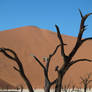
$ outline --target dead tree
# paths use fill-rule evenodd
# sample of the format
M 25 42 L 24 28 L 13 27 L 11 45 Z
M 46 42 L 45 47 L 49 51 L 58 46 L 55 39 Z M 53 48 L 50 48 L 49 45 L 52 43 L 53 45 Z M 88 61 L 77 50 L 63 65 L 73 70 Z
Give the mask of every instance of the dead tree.
M 42 63 L 36 56 L 32 55 L 36 61 L 42 68 L 44 72 L 44 76 L 45 80 L 44 88 L 45 92 L 50 92 L 50 89 L 52 85 L 56 83 L 56 78 L 55 80 L 51 82 L 48 75 L 49 65 L 52 57 L 54 56 L 58 49 L 61 45 L 62 44 L 58 45 L 57 45 L 55 50 L 54 50 L 52 54 L 51 53 L 47 59 L 47 57 L 43 58 L 46 63 L 46 65 L 45 67 Z
M 74 47 L 70 53 L 68 54 L 70 55 L 66 55 L 64 48 L 64 43 L 62 37 L 60 33 L 59 27 L 56 25 L 55 26 L 57 31 L 57 35 L 61 45 L 61 55 L 63 58 L 64 63 L 63 64 L 58 70 L 57 68 L 58 75 L 56 83 L 55 92 L 61 92 L 62 85 L 62 81 L 65 74 L 69 69 L 71 66 L 81 61 L 83 62 L 86 61 L 91 62 L 92 60 L 86 59 L 78 59 L 74 61 L 72 61 L 72 59 L 80 47 L 83 43 L 89 40 L 92 40 L 92 37 L 88 38 L 82 39 L 82 36 L 86 28 L 86 25 L 84 25 L 85 22 L 89 15 L 90 16 L 92 13 L 89 13 L 84 16 L 82 14 L 80 10 L 79 10 L 81 17 L 80 29 L 79 32 L 76 43 Z
M 18 72 L 19 72 L 19 73 L 23 79 L 27 86 L 29 90 L 29 92 L 34 92 L 32 86 L 30 82 L 25 74 L 22 63 L 21 62 L 16 53 L 12 50 L 8 48 L 0 48 L 0 52 L 2 53 L 7 57 L 15 62 L 16 62 L 16 63 L 18 66 L 18 68 L 14 67 L 16 66 L 12 67 Z M 12 53 L 13 55 L 13 56 L 8 54 L 8 52 Z
M 87 89 L 89 84 L 92 82 L 92 80 L 90 80 L 91 74 L 90 73 L 86 75 L 88 76 L 84 78 L 82 77 L 80 77 L 81 81 L 81 82 L 84 86 L 84 92 L 86 92 Z

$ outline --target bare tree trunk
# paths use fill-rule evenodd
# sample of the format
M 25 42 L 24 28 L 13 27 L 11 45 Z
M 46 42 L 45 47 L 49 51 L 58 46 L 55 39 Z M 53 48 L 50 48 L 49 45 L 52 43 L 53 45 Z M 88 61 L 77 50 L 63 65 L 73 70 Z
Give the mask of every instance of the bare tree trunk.
M 29 90 L 29 92 L 34 92 L 31 84 L 30 83 L 30 82 L 26 76 L 24 76 L 26 75 L 20 72 L 20 74 L 25 82 Z
M 56 83 L 56 80 L 55 80 L 51 82 L 47 79 L 48 77 L 47 78 L 45 74 L 44 73 L 45 77 L 45 78 L 44 91 L 46 92 L 50 92 L 50 89 L 52 85 Z
M 45 75 L 45 80 L 44 91 L 46 92 L 50 92 L 50 83 Z
M 60 70 L 57 70 L 58 74 L 58 77 L 56 83 L 55 92 L 61 92 L 62 86 L 63 88 L 62 84 L 64 76 L 68 70 L 69 70 L 72 65 L 71 61 L 69 64 L 69 62 L 65 62 L 67 63 L 64 63 Z
M 56 83 L 55 92 L 61 92 L 62 85 L 62 81 L 63 77 L 60 72 L 58 75 L 58 78 Z
M 44 91 L 46 92 L 50 92 L 50 85 L 46 86 L 45 85 Z
M 87 88 L 86 84 L 85 86 L 84 84 L 84 92 L 86 92 Z
M 51 86 L 48 82 L 47 84 L 45 83 L 44 91 L 46 92 L 50 92 L 50 88 Z
M 56 83 L 55 92 L 61 92 L 62 85 L 62 81 L 65 74 L 67 72 L 71 65 L 70 63 L 67 63 L 63 65 L 60 70 L 56 71 L 58 72 L 58 77 Z

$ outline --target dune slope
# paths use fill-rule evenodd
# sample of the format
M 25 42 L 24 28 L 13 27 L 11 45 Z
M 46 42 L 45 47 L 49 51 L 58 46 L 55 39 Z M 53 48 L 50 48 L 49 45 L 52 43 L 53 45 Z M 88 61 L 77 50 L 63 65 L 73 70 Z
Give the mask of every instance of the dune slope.
M 42 58 L 44 57 L 48 57 L 48 55 L 52 53 L 55 48 L 59 43 L 57 36 L 55 32 L 53 32 L 35 27 L 31 26 L 25 26 L 27 27 L 15 28 L 17 29 L 8 30 L 0 32 L 0 47 L 4 47 L 13 49 L 17 54 L 21 61 L 24 67 L 25 72 L 27 76 L 32 84 L 34 88 L 43 88 L 44 86 L 44 77 L 42 68 L 40 66 L 34 59 L 31 55 L 32 54 L 37 56 L 45 66 L 45 63 Z M 14 86 L 21 85 L 23 85 L 25 88 L 26 86 L 24 82 L 18 72 L 16 72 L 13 68 L 13 66 L 17 66 L 15 62 L 7 58 L 3 55 L 0 52 L 0 79 L 1 79 L 8 82 L 9 83 Z M 64 77 L 63 84 L 67 84 L 70 80 L 74 82 L 71 83 L 74 84 L 78 86 L 80 86 L 80 76 L 86 76 L 87 73 L 92 72 L 92 63 L 85 62 L 81 62 L 74 65 L 73 65 L 65 75 Z M 73 60 L 81 58 L 85 58 L 92 59 L 92 40 L 88 41 L 81 46 L 74 57 Z M 60 53 L 60 48 L 59 48 L 57 53 L 56 54 L 52 59 L 50 65 L 49 73 L 49 77 L 51 81 L 55 79 L 57 77 L 57 73 L 55 72 L 55 68 L 57 65 L 61 66 L 63 62 Z M 74 37 L 63 35 L 64 43 L 68 44 L 65 47 L 65 53 L 68 55 L 73 48 L 75 44 L 76 40 L 76 38 Z

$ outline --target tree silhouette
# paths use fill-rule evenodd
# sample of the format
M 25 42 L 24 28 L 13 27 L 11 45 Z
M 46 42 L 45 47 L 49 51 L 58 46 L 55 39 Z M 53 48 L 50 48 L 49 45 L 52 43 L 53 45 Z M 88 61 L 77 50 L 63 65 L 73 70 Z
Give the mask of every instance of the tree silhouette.
M 81 82 L 84 86 L 84 92 L 86 92 L 87 89 L 89 84 L 92 82 L 92 80 L 90 80 L 91 74 L 90 72 L 88 75 L 87 73 L 87 77 L 83 78 L 85 77 L 80 77 L 81 81 Z
M 45 67 L 41 62 L 36 56 L 32 55 L 37 63 L 41 66 L 44 72 L 44 76 L 45 80 L 44 88 L 45 92 L 49 92 L 52 85 L 55 84 L 57 79 L 55 79 L 55 80 L 51 82 L 48 75 L 49 65 L 52 58 L 54 56 L 58 49 L 61 45 L 61 43 L 59 46 L 58 44 L 52 54 L 49 55 L 49 57 L 44 57 L 43 60 L 45 61 L 46 65 Z
M 12 67 L 18 72 L 19 72 L 19 73 L 23 79 L 27 86 L 29 90 L 29 92 L 34 92 L 34 91 L 30 82 L 25 74 L 23 66 L 20 60 L 15 52 L 16 51 L 11 50 L 13 49 L 5 48 L 0 48 L 0 52 L 1 52 L 7 57 L 15 62 L 16 62 L 16 63 L 18 66 L 18 68 L 14 67 L 16 66 Z M 13 53 L 13 56 L 9 54 L 8 53 L 9 51 L 12 55 Z
M 65 74 L 69 69 L 71 66 L 81 61 L 83 62 L 86 61 L 91 62 L 92 60 L 86 59 L 78 59 L 74 61 L 72 61 L 72 59 L 78 50 L 81 45 L 85 42 L 89 40 L 92 40 L 92 37 L 88 38 L 82 39 L 82 36 L 86 28 L 86 25 L 84 25 L 85 22 L 89 15 L 90 16 L 92 13 L 89 13 L 84 16 L 83 16 L 81 11 L 79 10 L 81 17 L 80 29 L 79 32 L 76 43 L 74 47 L 70 53 L 68 54 L 70 55 L 66 55 L 64 48 L 64 43 L 62 38 L 62 34 L 61 36 L 59 28 L 56 24 L 55 26 L 57 31 L 57 36 L 60 42 L 61 46 L 61 55 L 63 58 L 64 63 L 63 64 L 60 68 L 61 69 L 57 69 L 58 77 L 56 83 L 55 92 L 61 92 L 62 85 L 62 81 Z

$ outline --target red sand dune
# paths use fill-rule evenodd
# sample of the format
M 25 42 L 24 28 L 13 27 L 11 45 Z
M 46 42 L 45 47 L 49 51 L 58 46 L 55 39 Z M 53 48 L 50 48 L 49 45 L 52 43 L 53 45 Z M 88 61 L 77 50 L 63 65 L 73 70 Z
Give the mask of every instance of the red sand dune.
M 47 30 L 36 28 L 38 27 L 26 26 L 28 27 L 23 27 L 10 30 L 8 30 L 0 32 L 0 47 L 4 47 L 13 49 L 16 52 L 20 59 L 23 64 L 25 72 L 27 76 L 32 84 L 34 88 L 43 88 L 44 86 L 44 77 L 42 68 L 39 65 L 34 59 L 31 55 L 32 54 L 37 56 L 41 61 L 45 66 L 45 64 L 43 61 L 42 57 L 46 56 L 47 58 L 48 56 L 48 55 L 52 53 L 56 46 L 57 44 L 58 46 L 59 42 L 55 32 L 52 32 Z M 20 76 L 18 72 L 16 72 L 13 68 L 13 66 L 16 66 L 16 64 L 15 62 L 11 60 L 6 58 L 5 56 L 0 53 L 0 79 L 6 81 L 13 86 L 22 85 L 25 87 L 26 87 L 25 83 L 24 82 Z M 74 65 L 73 65 L 65 75 L 64 77 L 63 84 L 67 84 L 71 79 L 72 83 L 70 84 L 74 84 L 80 86 L 80 76 L 84 76 L 84 78 L 86 74 L 92 72 L 92 63 L 85 62 L 81 62 Z M 85 43 L 80 47 L 75 56 L 73 59 L 85 58 L 92 59 L 92 41 L 90 40 Z M 57 65 L 62 65 L 63 61 L 62 62 L 62 58 L 60 55 L 60 48 L 57 53 L 53 58 L 51 61 L 49 72 L 49 77 L 51 81 L 56 78 L 57 74 L 54 70 Z M 74 37 L 63 35 L 64 43 L 69 44 L 65 46 L 65 51 L 68 55 L 74 46 L 76 41 L 76 38 Z
M 0 89 L 14 89 L 17 88 L 13 86 L 7 82 L 1 79 L 0 80 Z

